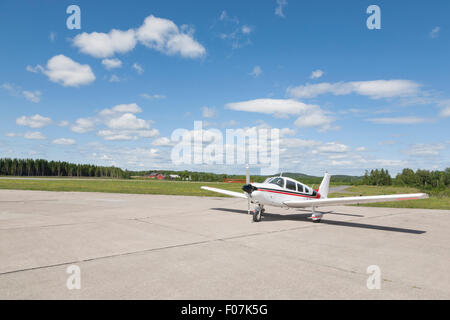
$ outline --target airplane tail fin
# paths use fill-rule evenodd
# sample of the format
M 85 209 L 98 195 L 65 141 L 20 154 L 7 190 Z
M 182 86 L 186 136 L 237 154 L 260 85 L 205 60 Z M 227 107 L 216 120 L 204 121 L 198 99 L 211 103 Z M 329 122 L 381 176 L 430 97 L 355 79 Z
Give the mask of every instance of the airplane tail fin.
M 318 191 L 321 196 L 321 198 L 326 198 L 328 197 L 329 187 L 331 175 L 327 172 L 326 172 L 323 179 Z

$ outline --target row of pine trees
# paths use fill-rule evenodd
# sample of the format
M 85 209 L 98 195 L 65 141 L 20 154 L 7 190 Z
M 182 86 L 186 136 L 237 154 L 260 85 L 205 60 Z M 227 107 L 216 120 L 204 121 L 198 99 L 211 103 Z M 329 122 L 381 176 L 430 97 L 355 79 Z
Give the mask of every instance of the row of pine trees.
M 49 161 L 42 159 L 18 159 L 2 158 L 0 161 L 0 175 L 9 176 L 45 176 L 78 177 L 100 177 L 121 178 L 125 178 L 129 177 L 129 173 L 119 168 L 99 166 L 84 164 L 75 164 L 67 162 L 55 161 Z

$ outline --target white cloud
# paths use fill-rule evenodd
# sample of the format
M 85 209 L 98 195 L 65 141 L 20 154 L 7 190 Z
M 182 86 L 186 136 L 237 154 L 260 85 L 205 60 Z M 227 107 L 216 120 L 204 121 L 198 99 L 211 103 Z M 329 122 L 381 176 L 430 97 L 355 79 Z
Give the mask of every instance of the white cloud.
M 362 146 L 363 147 L 360 147 L 356 148 L 356 151 L 360 152 L 368 150 L 366 148 Z
M 313 147 L 321 144 L 321 142 L 313 140 L 308 140 L 296 138 L 284 138 L 280 140 L 280 145 L 284 147 L 293 149 L 294 148 L 298 148 Z
M 63 127 L 65 127 L 69 125 L 69 122 L 64 120 L 62 122 L 61 120 L 58 124 L 58 126 Z
M 42 94 L 39 90 L 32 91 L 24 90 L 19 86 L 17 86 L 13 84 L 7 83 L 2 83 L 1 88 L 9 92 L 10 95 L 15 96 L 22 96 L 28 100 L 35 103 L 41 102 L 40 101 Z
M 137 118 L 134 114 L 130 113 L 126 113 L 118 117 L 108 120 L 106 123 L 107 126 L 112 129 L 125 130 L 132 130 L 147 129 L 150 127 L 149 126 L 148 122 L 142 119 Z
M 111 75 L 111 76 L 108 81 L 111 82 L 120 82 L 120 78 L 116 75 L 115 74 Z
M 96 32 L 88 33 L 84 32 L 74 37 L 73 43 L 81 52 L 97 58 L 105 58 L 113 56 L 116 53 L 125 53 L 134 49 L 136 42 L 135 31 L 131 29 L 124 31 L 114 29 L 107 33 L 100 33 Z
M 136 70 L 138 74 L 142 74 L 144 71 L 144 70 L 141 65 L 140 65 L 136 63 L 134 63 L 132 67 Z
M 139 95 L 149 100 L 163 99 L 167 98 L 163 95 L 157 94 L 149 95 L 151 94 L 142 93 L 144 94 Z
M 55 41 L 56 37 L 56 33 L 54 32 L 50 32 L 49 37 L 50 41 L 53 42 Z
M 72 126 L 71 129 L 73 132 L 80 133 L 85 133 L 94 130 L 94 127 L 95 121 L 91 119 L 85 118 L 80 118 L 76 120 L 75 125 Z
M 259 66 L 255 66 L 250 74 L 251 75 L 255 77 L 255 78 L 260 76 L 261 75 L 263 71 L 261 67 Z
M 312 105 L 308 105 L 298 101 L 289 99 L 255 99 L 246 101 L 230 103 L 226 104 L 226 108 L 237 111 L 255 112 L 259 113 L 270 114 L 294 115 L 303 113 L 311 109 L 317 108 L 319 106 Z
M 444 144 L 440 143 L 436 143 L 434 144 L 416 144 L 412 145 L 409 149 L 404 151 L 404 153 L 409 155 L 416 156 L 437 156 L 439 155 L 441 150 L 445 149 L 445 148 Z
M 210 108 L 206 106 L 205 106 L 203 107 L 202 108 L 202 116 L 205 118 L 212 118 L 216 116 L 217 114 L 216 108 L 214 107 Z
M 384 118 L 377 118 L 367 119 L 367 121 L 378 124 L 414 124 L 426 122 L 427 120 L 423 118 L 415 117 L 388 117 Z
M 56 139 L 52 141 L 53 144 L 62 145 L 73 145 L 77 142 L 76 141 L 72 139 L 60 138 L 61 139 Z
M 342 95 L 346 95 L 354 93 L 361 95 L 367 96 L 373 99 L 410 96 L 415 94 L 418 92 L 420 85 L 410 80 L 376 80 L 372 81 L 362 81 L 348 82 L 328 83 L 308 84 L 295 87 L 290 87 L 286 90 L 288 95 L 295 98 L 313 98 L 319 95 L 325 94 Z
M 162 137 L 157 139 L 152 142 L 152 145 L 157 146 L 171 146 L 172 144 L 172 143 L 169 138 L 165 137 Z
M 153 138 L 160 135 L 159 131 L 156 129 L 151 129 L 149 130 L 141 130 L 136 132 L 140 137 L 147 138 Z
M 142 109 L 135 103 L 131 103 L 129 104 L 121 104 L 117 105 L 110 109 L 103 109 L 99 114 L 102 116 L 111 116 L 115 115 L 119 113 L 141 113 Z
M 103 59 L 102 61 L 102 65 L 108 70 L 114 69 L 115 68 L 119 68 L 122 66 L 122 62 L 120 59 L 114 58 L 112 59 Z
M 283 12 L 284 7 L 287 5 L 287 0 L 276 0 L 277 5 L 275 9 L 275 14 L 279 16 L 284 18 L 285 16 Z
M 323 153 L 343 153 L 348 151 L 349 149 L 349 147 L 343 144 L 334 142 L 331 142 L 327 143 L 318 147 L 317 146 L 317 151 Z
M 318 70 L 313 71 L 310 76 L 311 79 L 317 79 L 323 76 L 324 72 L 322 70 L 318 69 Z
M 32 72 L 39 71 L 47 75 L 49 79 L 53 82 L 59 83 L 65 86 L 70 86 L 77 87 L 81 85 L 85 85 L 89 84 L 95 80 L 96 78 L 89 65 L 82 65 L 65 56 L 61 54 L 56 56 L 55 56 L 48 60 L 46 69 L 38 65 L 34 68 L 30 67 L 27 67 L 27 70 Z
M 321 130 L 329 130 L 334 119 L 326 115 L 324 111 L 319 106 L 315 105 L 305 104 L 299 101 L 288 99 L 256 99 L 247 101 L 226 104 L 226 108 L 233 110 L 240 111 L 254 112 L 267 114 L 271 114 L 277 117 L 283 117 L 289 115 L 299 115 L 299 118 L 295 121 L 295 125 L 299 127 L 321 127 Z
M 430 37 L 433 38 L 437 38 L 439 36 L 440 28 L 441 27 L 437 26 L 435 28 L 434 27 L 430 33 Z
M 26 139 L 35 140 L 42 140 L 47 138 L 40 132 L 28 132 L 24 134 L 24 138 Z
M 41 128 L 46 126 L 52 123 L 52 121 L 50 118 L 44 117 L 38 114 L 29 117 L 25 116 L 20 117 L 16 119 L 16 124 L 23 126 L 27 126 L 31 128 Z
M 33 92 L 24 90 L 23 93 L 24 97 L 28 100 L 35 103 L 41 102 L 40 101 L 42 95 L 40 91 L 36 90 Z
M 253 31 L 252 30 L 249 26 L 245 25 L 243 25 L 241 29 L 241 32 L 244 34 L 249 34 Z
M 439 114 L 442 117 L 450 117 L 450 106 L 448 107 L 443 108 Z
M 193 38 L 194 31 L 183 26 L 181 29 L 171 20 L 155 17 L 151 15 L 144 20 L 143 25 L 137 29 L 136 34 L 137 39 L 143 44 L 148 47 L 169 55 L 179 55 L 186 58 L 198 58 L 203 56 L 206 51 L 204 47 Z

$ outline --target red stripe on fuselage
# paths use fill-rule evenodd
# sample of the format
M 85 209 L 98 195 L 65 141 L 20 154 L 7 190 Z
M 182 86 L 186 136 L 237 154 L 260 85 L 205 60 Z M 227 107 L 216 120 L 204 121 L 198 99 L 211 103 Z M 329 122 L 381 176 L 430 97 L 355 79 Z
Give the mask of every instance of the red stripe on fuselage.
M 263 191 L 282 194 L 293 196 L 296 196 L 310 198 L 316 199 L 314 198 L 319 198 L 320 195 L 319 194 L 316 196 L 311 196 L 303 195 L 295 193 L 291 193 L 280 191 L 270 190 L 266 189 L 258 188 L 258 191 Z

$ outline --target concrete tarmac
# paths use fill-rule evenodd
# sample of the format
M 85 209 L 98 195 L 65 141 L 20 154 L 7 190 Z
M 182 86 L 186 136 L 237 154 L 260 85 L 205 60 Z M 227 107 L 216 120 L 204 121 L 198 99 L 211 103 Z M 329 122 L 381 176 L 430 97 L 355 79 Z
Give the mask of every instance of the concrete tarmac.
M 311 223 L 309 210 L 298 211 L 267 207 L 267 212 L 260 223 L 253 223 L 246 211 L 247 202 L 241 199 L 151 195 L 0 190 L 0 299 L 298 299 L 450 299 L 450 210 L 375 208 L 352 206 L 326 207 L 318 209 L 327 213 L 320 224 Z M 68 290 L 68 269 L 71 265 L 79 267 L 81 289 Z M 374 265 L 380 269 L 380 289 L 369 289 L 367 268 Z

